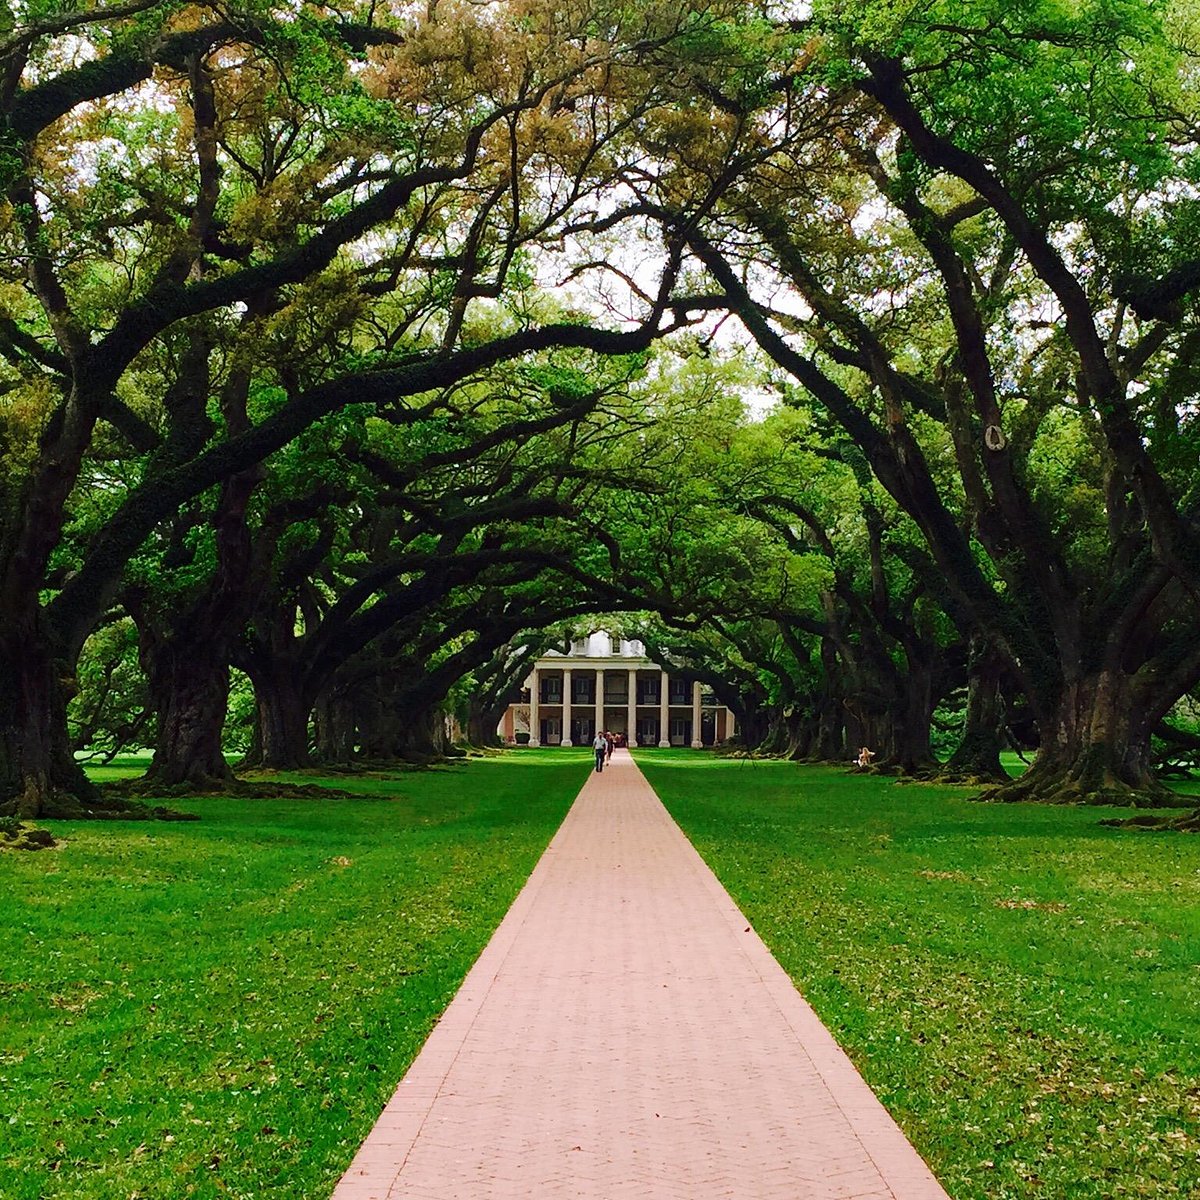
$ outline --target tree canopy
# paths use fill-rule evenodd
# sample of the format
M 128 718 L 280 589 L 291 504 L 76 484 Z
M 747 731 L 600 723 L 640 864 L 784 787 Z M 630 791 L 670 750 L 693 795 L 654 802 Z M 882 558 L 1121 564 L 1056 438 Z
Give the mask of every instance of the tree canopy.
M 153 742 L 149 788 L 231 785 L 222 736 L 235 668 L 255 694 L 250 764 L 292 768 L 318 755 L 374 759 L 441 752 L 446 709 L 481 741 L 535 653 L 603 612 L 712 683 L 752 748 L 844 761 L 864 741 L 897 770 L 950 770 L 1004 784 L 997 754 L 1005 738 L 1039 749 L 1034 768 L 998 796 L 1158 804 L 1172 799 L 1154 772 L 1158 735 L 1190 736 L 1167 719 L 1200 683 L 1200 524 L 1197 519 L 1195 31 L 1193 3 L 829 0 L 800 13 L 768 5 L 519 0 L 404 6 L 31 5 L 0 32 L 0 241 L 0 808 L 30 816 L 104 809 L 77 766 L 73 741 Z

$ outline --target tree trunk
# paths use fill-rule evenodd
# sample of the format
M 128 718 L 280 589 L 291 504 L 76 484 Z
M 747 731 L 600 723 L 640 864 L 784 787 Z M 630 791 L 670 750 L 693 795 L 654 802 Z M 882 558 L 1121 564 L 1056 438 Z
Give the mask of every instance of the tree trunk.
M 309 716 L 312 706 L 304 696 L 300 673 L 291 661 L 275 661 L 262 665 L 256 664 L 249 674 L 255 692 L 256 710 L 256 748 L 244 761 L 244 765 L 276 770 L 301 769 L 309 765 Z
M 1005 707 L 1001 689 L 1001 664 L 999 656 L 989 642 L 976 637 L 972 639 L 968 666 L 968 695 L 963 734 L 957 747 L 945 766 L 945 774 L 982 779 L 995 779 L 1002 782 L 1008 778 L 1000 760 L 1005 718 Z
M 497 728 L 507 707 L 507 703 L 500 706 L 481 704 L 472 698 L 468 706 L 466 725 L 467 740 L 470 745 L 478 747 L 496 747 L 502 744 Z
M 737 725 L 736 737 L 747 751 L 757 751 L 769 735 L 770 727 L 768 712 L 757 703 L 747 702 L 734 709 Z
M 815 748 L 817 741 L 818 726 L 816 716 L 810 711 L 797 711 L 787 718 L 789 741 L 785 756 L 794 761 L 811 761 L 816 757 Z
M 442 757 L 447 753 L 444 715 L 439 709 L 431 708 L 410 714 L 399 726 L 397 740 L 397 752 L 402 759 L 415 762 L 423 762 Z
M 817 727 L 812 756 L 817 762 L 843 762 L 850 757 L 845 737 L 845 714 L 841 698 L 841 665 L 836 645 L 832 638 L 822 638 L 820 651 L 823 669 L 823 684 L 817 703 Z
M 235 778 L 222 752 L 222 732 L 226 716 L 230 683 L 229 656 L 215 643 L 181 633 L 150 641 L 143 640 L 141 659 L 147 674 L 150 694 L 158 717 L 158 729 L 153 759 L 145 777 L 145 783 L 164 787 L 206 790 L 233 784 Z
M 931 668 L 922 662 L 916 662 L 910 655 L 910 667 L 906 678 L 897 718 L 893 723 L 891 763 L 907 774 L 915 774 L 930 768 L 935 761 L 931 746 L 931 725 L 933 709 L 933 673 Z
M 227 713 L 233 648 L 249 617 L 256 595 L 253 543 L 246 519 L 247 504 L 264 476 L 263 467 L 256 466 L 227 478 L 211 519 L 216 541 L 216 564 L 211 576 L 191 599 L 170 603 L 166 612 L 155 613 L 150 600 L 136 589 L 125 601 L 138 627 L 140 656 L 158 721 L 154 758 L 144 780 L 146 785 L 199 790 L 219 789 L 236 781 L 222 751 L 222 734 Z M 192 400 L 203 393 L 206 344 L 200 339 L 193 345 L 199 381 Z M 235 426 L 239 419 L 235 409 L 230 418 Z
M 314 709 L 314 734 L 318 761 L 329 764 L 348 764 L 354 759 L 356 752 L 356 724 L 353 701 L 335 690 L 319 696 Z
M 396 688 L 390 681 L 377 676 L 356 685 L 351 692 L 355 725 L 358 735 L 360 756 L 367 761 L 387 762 L 398 758 L 404 719 L 395 701 Z
M 66 818 L 93 815 L 103 807 L 98 790 L 87 778 L 72 754 L 67 728 L 66 705 L 70 685 L 66 665 L 58 659 L 40 631 L 37 615 L 25 620 L 9 614 L 0 637 L 0 815 L 13 815 L 23 818 Z
M 1143 705 L 1136 698 L 1130 677 L 1110 668 L 1075 681 L 1064 689 L 1053 728 L 1043 731 L 1036 761 L 1025 775 L 985 794 L 987 799 L 1149 807 L 1193 804 L 1169 789 L 1153 776 L 1149 732 Z

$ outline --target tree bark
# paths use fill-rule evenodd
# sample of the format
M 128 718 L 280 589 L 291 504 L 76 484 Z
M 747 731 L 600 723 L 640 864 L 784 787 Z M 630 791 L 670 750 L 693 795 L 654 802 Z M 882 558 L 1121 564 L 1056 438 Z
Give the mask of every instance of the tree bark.
M 479 704 L 473 697 L 469 704 L 466 723 L 467 738 L 470 745 L 478 747 L 496 747 L 501 745 L 501 739 L 496 729 L 507 707 L 507 703 L 496 705 Z
M 791 741 L 788 714 L 779 706 L 774 706 L 770 709 L 766 732 L 755 748 L 758 753 L 765 755 L 783 755 L 788 751 Z
M 71 752 L 65 708 L 70 687 L 66 667 L 48 643 L 36 615 L 22 621 L 18 615 L 8 614 L 0 639 L 0 815 L 14 815 L 25 819 L 91 816 L 101 805 L 98 789 L 90 783 Z
M 335 690 L 319 696 L 314 709 L 314 730 L 317 760 L 326 764 L 348 765 L 355 757 L 357 731 L 353 701 Z
M 448 749 L 445 733 L 445 718 L 440 709 L 432 708 L 410 713 L 399 725 L 397 741 L 397 754 L 403 759 L 415 762 L 422 762 L 443 757 Z
M 733 709 L 737 723 L 737 732 L 736 736 L 747 751 L 758 751 L 766 740 L 770 732 L 770 721 L 768 712 L 763 706 L 752 702 L 745 702 Z
M 832 638 L 822 638 L 820 650 L 824 677 L 822 689 L 818 702 L 817 731 L 813 752 L 816 760 L 826 762 L 844 762 L 849 756 L 845 735 L 845 714 L 841 699 L 841 681 L 842 669 L 836 645 Z
M 999 655 L 986 639 L 975 637 L 972 641 L 968 664 L 968 693 L 963 733 L 958 745 L 945 766 L 945 774 L 965 777 L 1006 781 L 1008 777 L 1000 761 L 1005 715 L 1005 707 L 1001 689 L 1001 663 Z
M 255 693 L 256 709 L 256 747 L 241 765 L 274 770 L 293 770 L 308 767 L 310 760 L 309 718 L 313 706 L 305 697 L 301 672 L 292 661 L 277 659 L 268 663 L 256 663 L 248 672 Z
M 1046 802 L 1150 807 L 1171 805 L 1186 806 L 1190 804 L 1153 776 L 1148 721 L 1129 676 L 1111 667 L 1071 682 L 1064 689 L 1054 726 L 1043 731 L 1036 761 L 1026 774 L 986 794 L 986 798 L 1007 801 L 1032 800 Z
M 222 734 L 226 716 L 230 682 L 229 658 L 222 645 L 180 630 L 161 639 L 143 638 L 141 658 L 148 679 L 150 695 L 159 719 L 153 758 L 145 777 L 146 783 L 171 788 L 193 787 L 202 790 L 224 787 L 234 782 L 234 775 L 222 752 Z
M 907 774 L 918 774 L 931 768 L 935 761 L 931 746 L 931 725 L 933 709 L 933 689 L 934 671 L 924 652 L 925 647 L 918 647 L 908 654 L 908 669 L 891 723 L 891 745 L 887 764 Z

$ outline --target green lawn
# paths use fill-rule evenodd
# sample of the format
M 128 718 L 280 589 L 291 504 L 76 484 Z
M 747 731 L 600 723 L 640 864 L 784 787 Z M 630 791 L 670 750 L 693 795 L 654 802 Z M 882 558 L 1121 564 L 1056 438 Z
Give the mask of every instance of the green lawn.
M 1112 831 L 1097 823 L 1115 810 L 975 804 L 962 789 L 910 785 L 829 769 L 664 751 L 637 755 L 651 784 L 956 1199 L 1180 1197 L 1200 1195 L 1200 836 Z
M 60 849 L 0 854 L 0 1196 L 7 1200 L 165 1200 L 193 1196 L 306 1200 L 328 1194 L 445 1005 L 513 899 L 586 777 L 589 751 L 516 753 L 388 779 L 330 778 L 330 785 L 371 793 L 355 799 L 171 802 L 204 818 L 190 823 L 52 823 Z
M 358 799 L 175 802 L 204 816 L 195 824 L 55 823 L 59 850 L 0 855 L 0 891 L 7 919 L 0 928 L 0 1196 L 7 1200 L 167 1200 L 190 1196 L 307 1200 L 326 1196 L 586 779 L 589 750 L 534 750 L 389 778 L 329 777 L 329 785 L 369 793 Z M 653 785 L 957 1199 L 1183 1197 L 1200 1191 L 1200 837 L 1127 833 L 1099 827 L 1100 810 L 970 804 L 959 789 L 918 786 L 785 763 L 719 760 L 684 750 L 638 753 Z M 106 778 L 137 772 L 138 763 L 103 768 Z

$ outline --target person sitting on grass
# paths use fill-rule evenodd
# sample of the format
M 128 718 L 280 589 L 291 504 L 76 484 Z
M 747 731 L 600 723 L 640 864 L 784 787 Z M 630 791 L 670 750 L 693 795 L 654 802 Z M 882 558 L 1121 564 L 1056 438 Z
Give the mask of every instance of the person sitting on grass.
M 859 751 L 857 762 L 857 766 L 861 768 L 868 767 L 875 756 L 873 752 L 867 746 L 862 746 Z

